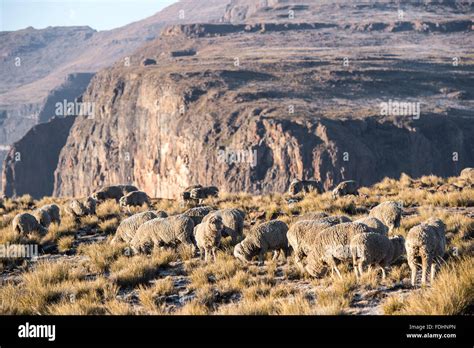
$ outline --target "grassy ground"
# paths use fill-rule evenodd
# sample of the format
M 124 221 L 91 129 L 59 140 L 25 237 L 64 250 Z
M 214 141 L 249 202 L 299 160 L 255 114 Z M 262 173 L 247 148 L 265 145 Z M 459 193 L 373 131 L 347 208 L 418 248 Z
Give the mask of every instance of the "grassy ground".
M 370 208 L 387 199 L 403 202 L 405 208 L 401 226 L 392 233 L 405 235 L 410 228 L 431 216 L 440 217 L 446 223 L 448 246 L 444 261 L 432 287 L 412 289 L 409 285 L 409 269 L 404 258 L 393 265 L 383 282 L 375 271 L 368 272 L 358 282 L 349 266 L 343 268 L 343 279 L 330 275 L 322 279 L 312 279 L 298 270 L 291 257 L 287 260 L 267 261 L 263 267 L 252 264 L 242 264 L 233 257 L 229 239 L 225 240 L 216 261 L 207 264 L 193 256 L 191 250 L 183 246 L 176 249 L 156 250 L 150 255 L 131 256 L 126 245 L 108 245 L 119 223 L 130 214 L 111 200 L 98 206 L 97 216 L 91 216 L 75 221 L 64 214 L 60 225 L 52 225 L 46 235 L 17 236 L 11 230 L 11 221 L 16 214 L 52 202 L 64 206 L 66 201 L 48 198 L 36 202 L 27 195 L 15 200 L 5 199 L 0 221 L 0 245 L 19 243 L 37 243 L 43 251 L 37 260 L 0 259 L 0 314 L 191 314 L 195 315 L 216 314 L 417 314 L 455 314 L 472 313 L 474 296 L 474 191 L 469 184 L 459 178 L 445 179 L 429 176 L 414 180 L 403 174 L 399 180 L 387 179 L 369 188 L 361 188 L 361 195 L 332 200 L 330 194 L 308 195 L 300 202 L 289 205 L 282 194 L 255 196 L 247 194 L 224 194 L 205 203 L 221 208 L 236 207 L 246 210 L 245 233 L 255 224 L 277 218 L 291 224 L 300 214 L 310 211 L 321 210 L 331 214 L 345 214 L 354 219 L 366 215 Z M 153 208 L 173 214 L 185 211 L 178 202 L 155 199 Z M 147 209 L 133 208 L 132 213 Z

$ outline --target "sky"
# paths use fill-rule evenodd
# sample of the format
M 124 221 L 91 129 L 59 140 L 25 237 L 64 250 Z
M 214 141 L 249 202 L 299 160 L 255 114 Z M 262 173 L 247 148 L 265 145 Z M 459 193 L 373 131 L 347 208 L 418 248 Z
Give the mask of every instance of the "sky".
M 0 0 L 0 31 L 9 31 L 22 29 L 31 26 L 37 29 L 41 29 L 50 26 L 89 26 L 94 29 L 99 30 L 107 30 L 119 27 L 145 18 L 151 16 L 167 6 L 178 1 L 176 0 Z

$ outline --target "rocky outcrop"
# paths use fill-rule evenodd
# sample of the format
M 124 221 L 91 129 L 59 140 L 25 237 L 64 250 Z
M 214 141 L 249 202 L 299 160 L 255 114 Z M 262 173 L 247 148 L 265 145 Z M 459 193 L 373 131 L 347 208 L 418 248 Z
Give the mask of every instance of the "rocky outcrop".
M 52 195 L 53 189 L 53 174 L 58 162 L 59 153 L 65 143 L 75 116 L 63 118 L 53 118 L 50 122 L 41 124 L 34 127 L 19 141 L 13 144 L 5 159 L 2 177 L 2 192 L 9 197 L 18 196 L 25 194 L 30 194 L 35 198 L 39 198 Z

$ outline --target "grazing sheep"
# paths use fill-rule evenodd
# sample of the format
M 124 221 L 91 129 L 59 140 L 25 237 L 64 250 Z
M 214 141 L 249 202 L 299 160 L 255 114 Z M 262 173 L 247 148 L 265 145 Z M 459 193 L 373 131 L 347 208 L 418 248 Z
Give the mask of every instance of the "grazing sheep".
M 130 185 L 113 185 L 111 186 L 106 186 L 93 193 L 92 196 L 97 202 L 102 202 L 109 199 L 113 199 L 119 202 L 120 198 L 129 193 L 135 191 L 140 191 L 137 187 Z
M 177 215 L 165 218 L 156 218 L 146 222 L 139 227 L 130 243 L 133 251 L 136 252 L 142 252 L 146 251 L 150 248 L 161 246 L 177 246 L 179 243 L 192 246 L 195 252 L 195 244 L 193 232 L 194 226 L 193 220 L 189 217 L 185 215 Z
M 217 216 L 221 217 L 224 227 L 222 230 L 222 237 L 230 237 L 233 245 L 237 244 L 243 237 L 244 221 L 245 217 L 245 213 L 238 209 L 228 209 L 218 210 L 204 217 L 203 222 L 211 216 Z
M 36 209 L 36 210 L 32 212 L 32 214 L 39 223 L 46 228 L 47 228 L 50 226 L 51 222 L 51 218 L 49 214 L 46 210 L 40 209 Z
M 95 215 L 96 211 L 96 201 L 95 199 L 91 197 L 87 197 L 84 201 L 74 200 L 70 201 L 67 207 L 66 208 L 66 212 L 70 215 L 77 219 L 84 216 L 91 215 Z
M 366 225 L 371 228 L 373 232 L 383 235 L 388 236 L 388 228 L 383 222 L 378 219 L 377 218 L 368 216 L 369 217 L 364 217 L 354 221 L 356 223 L 361 223 Z
M 61 221 L 60 212 L 60 207 L 55 204 L 50 204 L 41 207 L 35 210 L 32 215 L 36 218 L 39 223 L 45 227 L 48 228 L 51 223 L 56 223 L 59 225 Z
M 288 189 L 289 194 L 293 196 L 302 193 L 304 194 L 312 192 L 316 192 L 320 195 L 323 191 L 323 188 L 321 183 L 319 181 L 313 180 L 303 180 L 295 179 L 290 183 L 289 190 Z
M 148 211 L 136 214 L 135 214 L 123 220 L 117 228 L 116 233 L 114 237 L 111 241 L 111 244 L 115 244 L 121 242 L 130 243 L 137 231 L 140 226 L 146 222 L 156 218 L 162 218 L 167 217 L 166 212 L 161 211 L 157 212 L 153 211 Z
M 293 224 L 289 229 L 287 235 L 288 242 L 292 249 L 294 254 L 295 260 L 295 264 L 303 270 L 305 269 L 302 263 L 303 258 L 309 254 L 311 246 L 315 237 L 323 230 L 336 224 L 337 223 L 326 222 L 322 222 L 315 220 L 301 220 Z
M 411 270 L 411 283 L 414 287 L 416 282 L 417 266 L 416 259 L 421 257 L 422 267 L 422 285 L 426 285 L 427 272 L 431 267 L 431 283 L 433 282 L 435 271 L 435 263 L 436 259 L 441 259 L 445 253 L 446 243 L 445 230 L 446 226 L 440 219 L 430 218 L 423 223 L 412 228 L 407 235 L 405 245 L 408 264 Z
M 120 198 L 119 202 L 121 207 L 141 206 L 145 204 L 150 207 L 150 200 L 148 196 L 145 192 L 139 191 L 133 191 Z
M 340 182 L 342 183 L 338 184 L 336 188 L 332 191 L 332 195 L 334 199 L 338 197 L 342 197 L 348 195 L 358 195 L 358 186 L 356 182 L 357 181 L 349 180 L 348 181 Z
M 201 223 L 204 217 L 208 215 L 211 212 L 215 210 L 215 209 L 209 206 L 200 206 L 202 207 L 197 207 L 189 209 L 183 213 L 185 215 L 191 217 L 191 218 L 196 226 L 197 225 Z
M 185 202 L 191 200 L 191 191 L 194 189 L 199 188 L 203 188 L 203 186 L 199 184 L 195 184 L 197 185 L 192 185 L 188 187 L 185 188 L 181 195 L 183 201 Z
M 238 259 L 244 262 L 250 262 L 254 256 L 258 256 L 260 265 L 264 265 L 264 257 L 267 251 L 274 251 L 273 259 L 277 259 L 282 249 L 287 256 L 288 252 L 288 244 L 287 235 L 288 227 L 286 223 L 277 220 L 273 220 L 259 225 L 251 231 L 251 233 L 241 242 L 236 245 L 234 249 L 234 256 Z
M 194 231 L 194 235 L 196 242 L 196 244 L 200 252 L 200 257 L 207 262 L 210 254 L 216 262 L 216 249 L 220 246 L 222 231 L 224 229 L 223 220 L 221 216 L 216 214 L 210 214 L 205 218 L 201 224 L 195 226 Z
M 118 186 L 122 191 L 122 195 L 124 196 L 128 194 L 129 193 L 136 191 L 140 191 L 136 186 L 130 185 L 118 185 Z
M 362 276 L 364 267 L 375 265 L 381 268 L 383 279 L 386 277 L 385 268 L 389 266 L 399 258 L 405 251 L 404 245 L 405 241 L 403 237 L 399 236 L 389 238 L 385 235 L 372 232 L 358 234 L 351 238 L 350 246 L 353 262 L 353 266 L 356 277 Z
M 299 216 L 296 221 L 311 220 L 317 220 L 319 219 L 329 217 L 327 216 L 329 215 L 324 212 L 317 211 L 315 212 L 308 212 L 304 214 Z
M 12 227 L 14 231 L 23 236 L 33 232 L 37 232 L 44 236 L 47 232 L 47 229 L 39 223 L 37 219 L 32 215 L 28 213 L 21 213 L 16 215 L 12 221 Z
M 402 212 L 401 204 L 393 201 L 387 201 L 382 203 L 371 209 L 370 214 L 369 212 L 369 217 L 373 217 L 378 219 L 388 227 L 390 232 L 395 228 L 398 228 L 400 225 L 400 223 Z
M 307 258 L 307 264 L 305 268 L 308 273 L 315 277 L 320 277 L 326 265 L 330 267 L 332 271 L 337 273 L 340 278 L 342 277 L 337 267 L 336 261 L 345 262 L 351 261 L 350 245 L 350 241 L 356 234 L 372 232 L 370 228 L 364 224 L 350 222 L 335 225 L 327 228 L 320 232 L 314 239 L 309 247 L 310 251 Z
M 190 197 L 192 200 L 199 201 L 200 204 L 204 199 L 205 199 L 209 197 L 218 197 L 219 191 L 218 187 L 212 186 L 208 186 L 210 187 L 205 187 L 195 188 L 190 191 Z

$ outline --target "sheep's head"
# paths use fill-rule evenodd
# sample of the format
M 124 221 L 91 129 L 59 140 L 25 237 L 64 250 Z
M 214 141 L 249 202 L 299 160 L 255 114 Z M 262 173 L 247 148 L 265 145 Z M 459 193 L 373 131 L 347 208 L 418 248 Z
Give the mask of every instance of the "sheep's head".
M 127 203 L 127 198 L 128 197 L 125 196 L 121 197 L 119 201 L 119 205 L 122 207 L 126 207 L 128 202 Z
M 312 277 L 317 278 L 322 278 L 326 275 L 328 271 L 328 267 L 323 263 L 317 262 L 319 263 L 313 264 L 307 264 L 305 268 L 305 269 Z
M 224 227 L 223 222 L 221 217 L 217 215 L 213 215 L 209 217 L 208 221 L 208 225 L 213 231 L 217 231 L 220 232 Z
M 253 255 L 249 254 L 242 244 L 242 242 L 239 243 L 234 246 L 234 256 L 241 261 L 245 263 L 247 263 L 251 261 L 253 257 Z
M 99 192 L 101 191 L 93 193 L 90 197 L 97 201 L 102 201 L 106 199 L 106 196 L 104 192 Z
M 95 214 L 97 204 L 97 200 L 95 199 L 91 196 L 90 196 L 88 197 L 87 197 L 84 203 L 85 208 L 87 209 L 89 214 Z
M 301 189 L 301 181 L 297 179 L 295 179 L 290 183 L 289 190 L 290 195 L 294 195 L 298 194 Z

